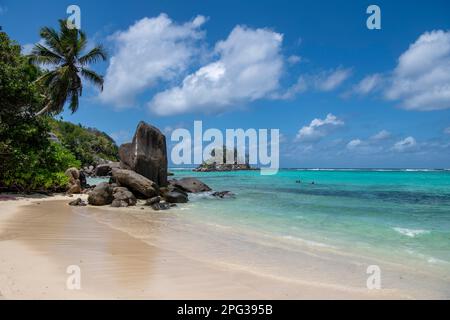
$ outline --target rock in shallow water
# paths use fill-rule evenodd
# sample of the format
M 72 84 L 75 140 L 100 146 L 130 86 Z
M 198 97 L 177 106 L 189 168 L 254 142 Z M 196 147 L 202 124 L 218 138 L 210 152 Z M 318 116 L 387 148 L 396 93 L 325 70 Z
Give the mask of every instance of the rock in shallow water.
M 112 202 L 111 206 L 114 207 L 122 207 L 135 206 L 137 202 L 136 198 L 133 193 L 128 190 L 127 188 L 123 187 L 115 187 L 113 190 L 113 196 L 114 200 Z
M 220 198 L 234 198 L 235 196 L 235 194 L 229 191 L 219 191 L 211 194 L 213 197 Z
M 77 198 L 77 199 L 70 202 L 69 203 L 70 206 L 84 206 L 88 205 L 80 198 Z
M 162 210 L 166 210 L 170 209 L 172 205 L 167 203 L 156 203 L 152 205 L 151 204 L 152 209 L 156 211 Z
M 175 179 L 170 181 L 170 184 L 177 188 L 178 188 L 186 192 L 192 193 L 196 193 L 209 191 L 213 190 L 210 187 L 201 181 L 195 178 L 184 178 L 177 180 Z
M 184 193 L 176 191 L 171 191 L 167 193 L 164 196 L 167 202 L 172 203 L 187 203 L 188 201 L 188 196 Z
M 156 196 L 156 197 L 151 198 L 146 201 L 146 205 L 151 206 L 154 204 L 160 203 L 161 199 L 161 197 L 160 196 Z

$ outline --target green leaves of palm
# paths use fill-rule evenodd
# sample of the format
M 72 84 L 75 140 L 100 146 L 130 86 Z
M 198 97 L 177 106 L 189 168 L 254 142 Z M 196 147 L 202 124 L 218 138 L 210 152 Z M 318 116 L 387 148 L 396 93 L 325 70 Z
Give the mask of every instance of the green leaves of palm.
M 59 32 L 52 28 L 44 27 L 40 30 L 40 35 L 45 44 L 36 44 L 33 49 L 30 58 L 33 63 L 51 68 L 41 76 L 37 81 L 42 87 L 45 93 L 46 99 L 46 106 L 36 114 L 50 113 L 57 114 L 63 111 L 65 103 L 69 101 L 69 107 L 72 112 L 76 112 L 79 106 L 79 98 L 82 94 L 83 86 L 82 78 L 86 79 L 102 90 L 104 81 L 102 76 L 93 71 L 88 68 L 91 64 L 107 59 L 106 53 L 102 46 L 96 46 L 84 55 L 82 55 L 87 45 L 87 39 L 85 33 L 80 30 L 67 28 L 66 20 L 60 20 L 60 28 Z

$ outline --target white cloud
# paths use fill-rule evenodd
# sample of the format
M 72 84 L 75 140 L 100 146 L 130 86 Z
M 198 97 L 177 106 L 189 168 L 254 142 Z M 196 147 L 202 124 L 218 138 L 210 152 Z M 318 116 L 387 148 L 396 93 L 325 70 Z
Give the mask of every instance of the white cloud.
M 387 140 L 391 137 L 391 133 L 385 130 L 383 130 L 365 140 L 355 139 L 349 142 L 346 147 L 348 150 L 356 152 L 362 154 L 372 154 L 382 152 L 385 148 L 384 144 L 383 142 Z
M 368 94 L 377 88 L 381 84 L 382 80 L 382 76 L 379 74 L 374 74 L 372 75 L 366 76 L 365 78 L 361 80 L 358 84 L 353 87 L 353 92 L 357 94 L 364 95 Z
M 298 78 L 297 82 L 286 90 L 285 92 L 281 93 L 275 93 L 271 98 L 283 100 L 293 99 L 298 94 L 304 92 L 308 89 L 308 85 L 304 77 L 303 78 L 302 76 Z
M 302 127 L 298 132 L 296 138 L 297 141 L 306 142 L 313 142 L 317 141 L 321 139 L 327 135 L 335 129 L 344 125 L 344 122 L 336 117 L 336 116 L 332 114 L 328 114 L 325 119 L 321 119 L 317 118 L 311 121 L 310 125 Z
M 390 132 L 386 130 L 383 130 L 379 132 L 371 137 L 370 139 L 373 140 L 379 141 L 389 139 L 391 137 L 391 133 Z
M 397 66 L 393 73 L 392 79 L 388 88 L 385 93 L 387 99 L 400 101 L 400 106 L 405 109 L 426 111 L 444 109 L 450 108 L 450 31 L 437 30 L 439 31 L 424 32 L 400 57 Z
M 360 139 L 356 139 L 351 141 L 347 144 L 347 149 L 352 150 L 363 144 L 363 143 Z
M 184 24 L 178 24 L 173 21 L 165 14 L 161 14 L 157 17 L 141 19 L 124 31 L 117 32 L 110 37 L 117 49 L 110 61 L 105 78 L 104 90 L 100 96 L 101 102 L 113 104 L 117 107 L 130 107 L 134 102 L 136 95 L 147 89 L 154 87 L 158 82 L 171 80 L 187 69 L 193 57 L 198 51 L 198 41 L 204 37 L 204 33 L 199 29 L 206 20 L 204 16 L 198 16 L 193 20 Z
M 202 67 L 185 78 L 181 85 L 161 92 L 154 96 L 149 104 L 149 108 L 158 115 L 169 115 L 190 112 L 221 112 L 232 106 L 267 97 L 279 87 L 279 81 L 283 67 L 283 59 L 280 53 L 283 37 L 282 35 L 267 29 L 253 29 L 241 26 L 236 26 L 226 40 L 217 42 L 214 52 L 219 57 L 216 61 Z
M 336 68 L 338 69 L 333 69 L 316 74 L 309 74 L 300 76 L 295 84 L 288 88 L 282 93 L 276 93 L 271 97 L 274 99 L 279 99 L 283 100 L 295 98 L 296 94 L 302 93 L 308 90 L 327 91 L 332 91 L 338 87 L 346 80 L 351 76 L 352 71 L 350 69 Z
M 301 62 L 302 60 L 302 58 L 300 56 L 296 55 L 292 55 L 290 56 L 289 56 L 287 60 L 288 62 L 289 63 L 293 65 L 293 64 L 297 64 Z
M 351 69 L 338 68 L 338 69 L 328 71 L 320 74 L 315 77 L 315 86 L 317 90 L 322 91 L 332 91 L 338 87 L 346 80 L 351 76 Z
M 410 136 L 394 144 L 393 148 L 395 151 L 402 152 L 411 151 L 415 149 L 417 145 L 417 143 L 415 139 L 412 137 Z

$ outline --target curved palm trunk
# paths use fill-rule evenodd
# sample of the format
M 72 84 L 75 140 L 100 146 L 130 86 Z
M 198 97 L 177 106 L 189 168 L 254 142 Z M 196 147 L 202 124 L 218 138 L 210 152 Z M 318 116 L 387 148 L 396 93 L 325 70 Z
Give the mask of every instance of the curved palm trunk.
M 36 116 L 40 116 L 48 112 L 50 108 L 51 104 L 50 101 L 47 105 L 34 115 Z

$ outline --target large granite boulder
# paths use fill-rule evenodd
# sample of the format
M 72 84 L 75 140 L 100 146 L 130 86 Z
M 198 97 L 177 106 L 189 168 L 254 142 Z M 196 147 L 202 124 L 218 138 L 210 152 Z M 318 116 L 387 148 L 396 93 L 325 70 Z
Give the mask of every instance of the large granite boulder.
M 153 181 L 160 186 L 167 186 L 167 171 L 168 165 L 166 143 L 166 139 L 159 129 L 141 121 L 138 126 L 132 142 L 120 146 L 119 153 L 121 168 L 132 170 Z
M 89 205 L 100 206 L 111 204 L 114 199 L 113 196 L 113 188 L 110 183 L 109 185 L 107 182 L 103 182 L 99 184 L 89 193 L 88 200 Z
M 122 207 L 135 206 L 137 202 L 137 200 L 133 193 L 128 190 L 127 188 L 123 187 L 115 187 L 113 190 L 113 197 L 114 199 L 111 204 L 112 207 Z
M 69 194 L 77 194 L 81 193 L 81 188 L 80 173 L 78 169 L 76 168 L 70 168 L 65 171 L 65 175 L 69 178 L 69 182 L 67 192 Z
M 127 187 L 131 191 L 139 198 L 150 198 L 158 195 L 158 186 L 154 182 L 139 174 L 131 170 L 121 169 L 114 169 L 112 172 L 112 176 L 117 183 L 121 186 Z
M 211 191 L 212 189 L 204 183 L 199 180 L 195 178 L 184 178 L 177 180 L 175 179 L 170 181 L 170 184 L 177 188 L 190 193 L 197 193 L 202 192 Z
M 110 176 L 112 174 L 112 170 L 115 169 L 119 169 L 120 167 L 120 162 L 113 162 L 109 163 L 96 165 L 98 166 L 95 168 L 94 175 L 100 177 L 106 176 Z

